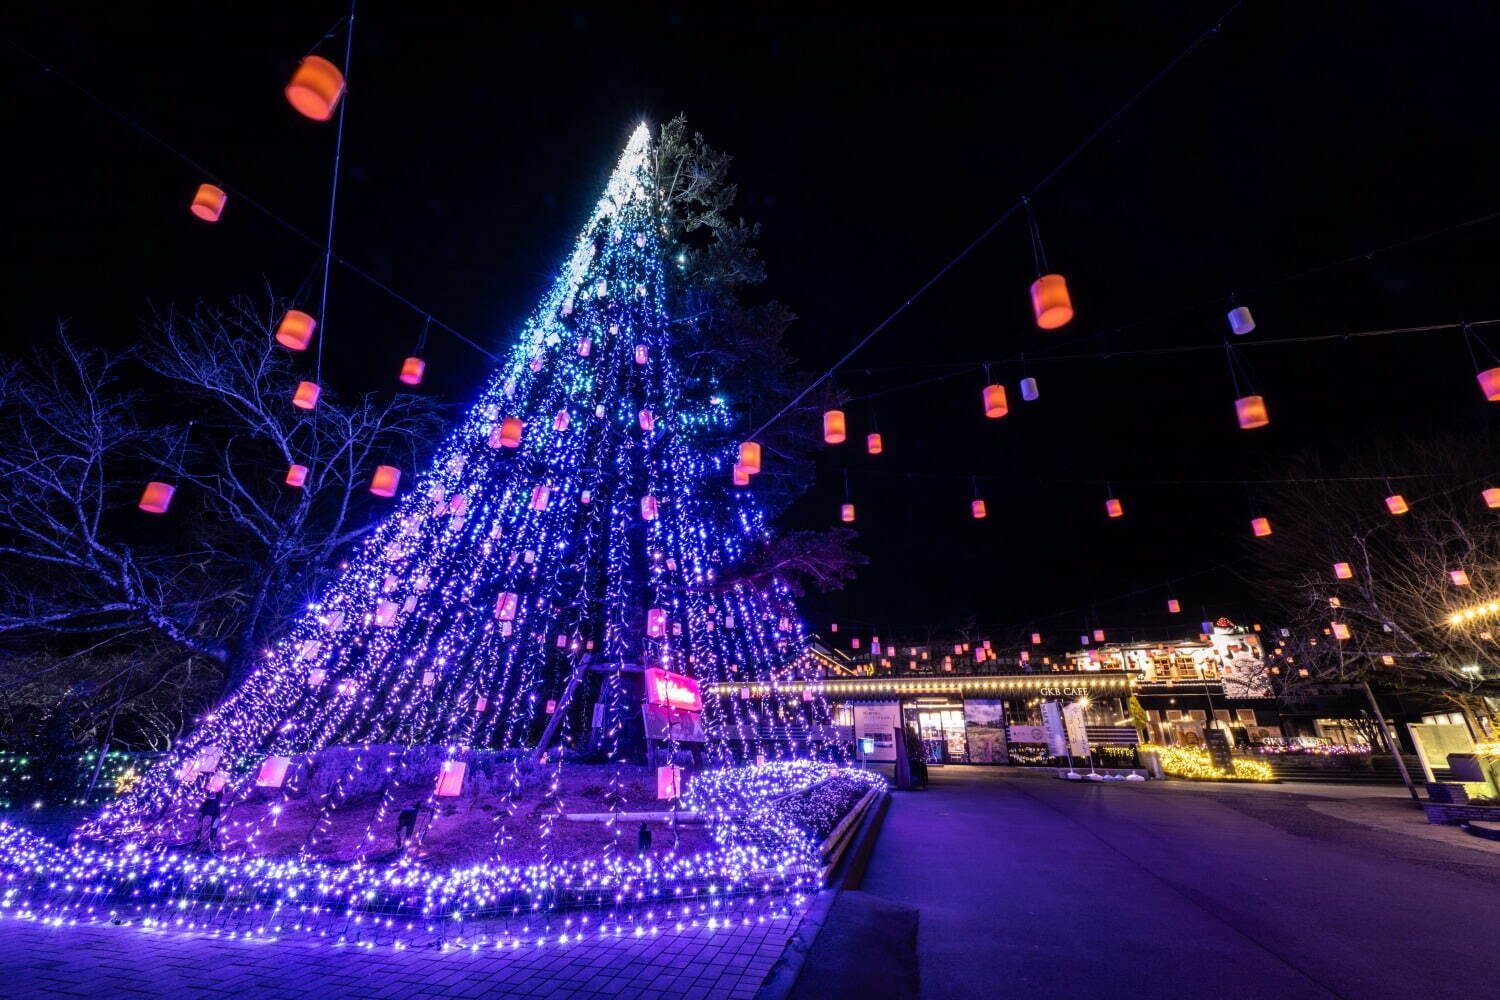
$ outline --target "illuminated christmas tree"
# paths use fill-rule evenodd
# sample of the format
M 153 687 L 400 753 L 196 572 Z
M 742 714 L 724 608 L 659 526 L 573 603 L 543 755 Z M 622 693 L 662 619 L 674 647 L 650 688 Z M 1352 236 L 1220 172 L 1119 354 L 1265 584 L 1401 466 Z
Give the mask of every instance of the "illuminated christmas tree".
M 132 796 L 105 814 L 97 829 L 131 830 L 224 784 L 280 787 L 296 757 L 336 746 L 352 747 L 345 781 L 367 768 L 404 766 L 361 751 L 397 746 L 444 758 L 442 784 L 462 785 L 464 757 L 479 748 L 559 761 L 588 749 L 596 760 L 639 759 L 643 670 L 661 669 L 733 692 L 704 704 L 707 758 L 714 763 L 810 755 L 827 716 L 821 698 L 781 698 L 760 682 L 798 677 L 805 645 L 786 582 L 758 574 L 735 584 L 732 570 L 769 537 L 764 508 L 739 474 L 731 411 L 704 373 L 685 374 L 684 352 L 695 331 L 693 318 L 668 315 L 683 263 L 667 249 L 654 143 L 644 125 L 636 130 L 560 274 L 469 411 L 438 449 L 429 469 L 400 490 L 397 470 L 381 467 L 371 489 L 399 488 L 397 507 L 252 674 Z

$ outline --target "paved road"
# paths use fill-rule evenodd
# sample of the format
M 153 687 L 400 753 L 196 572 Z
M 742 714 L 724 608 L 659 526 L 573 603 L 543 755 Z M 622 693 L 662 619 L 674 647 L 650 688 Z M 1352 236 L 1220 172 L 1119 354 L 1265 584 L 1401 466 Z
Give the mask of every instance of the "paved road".
M 783 918 L 730 930 L 689 929 L 638 939 L 628 937 L 479 952 L 340 948 L 321 942 L 288 940 L 270 943 L 201 938 L 112 926 L 48 927 L 24 920 L 0 919 L 0 997 L 4 1000 L 72 998 L 91 1000 L 225 1000 L 353 1000 L 449 1000 L 453 998 L 548 998 L 552 1000 L 678 998 L 685 1000 L 750 1000 L 784 948 L 794 922 Z
M 918 909 L 918 975 L 923 999 L 1004 996 L 1076 998 L 1182 996 L 1299 998 L 1413 996 L 1475 998 L 1494 994 L 1495 901 L 1500 890 L 1500 855 L 1363 826 L 1316 811 L 1317 796 L 1250 789 L 1080 783 L 1008 776 L 999 768 L 935 768 L 929 791 L 897 793 L 862 887 L 864 893 Z

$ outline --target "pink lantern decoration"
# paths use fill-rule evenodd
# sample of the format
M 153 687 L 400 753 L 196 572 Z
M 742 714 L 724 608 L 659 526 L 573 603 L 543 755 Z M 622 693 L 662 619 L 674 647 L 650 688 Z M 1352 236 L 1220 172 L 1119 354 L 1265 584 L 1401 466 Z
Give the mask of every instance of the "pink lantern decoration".
M 1401 515 L 1409 511 L 1409 506 L 1401 494 L 1394 494 L 1385 498 L 1385 503 L 1389 511 L 1393 515 Z
M 278 326 L 275 336 L 277 342 L 291 350 L 300 351 L 307 349 L 317 325 L 316 320 L 308 314 L 299 310 L 288 310 Z
M 1180 602 L 1174 598 L 1167 601 L 1167 608 L 1169 612 L 1175 614 L 1181 612 Z
M 502 621 L 513 621 L 516 617 L 518 606 L 518 594 L 511 592 L 503 592 L 498 596 L 495 611 L 495 617 Z
M 442 764 L 435 794 L 440 797 L 455 797 L 461 795 L 466 772 L 466 762 L 461 761 L 447 760 Z
M 544 484 L 539 484 L 534 488 L 530 503 L 531 509 L 540 511 L 545 510 L 548 506 L 550 495 L 550 488 Z
M 307 680 L 308 686 L 316 688 L 322 685 L 327 680 L 327 672 L 325 668 L 315 668 L 309 672 Z
M 1471 583 L 1466 571 L 1462 569 L 1456 569 L 1449 572 L 1451 582 L 1455 586 L 1467 586 Z
M 1032 283 L 1030 291 L 1036 322 L 1039 328 L 1048 330 L 1060 328 L 1073 319 L 1074 313 L 1065 279 L 1061 274 L 1050 274 L 1039 277 Z
M 1351 633 L 1347 625 L 1341 622 L 1332 622 L 1331 627 L 1334 638 L 1340 641 L 1346 640 L 1351 637 Z
M 656 519 L 658 511 L 657 502 L 656 498 L 649 494 L 641 498 L 640 504 L 641 516 L 643 520 L 651 521 Z
M 485 711 L 487 707 L 487 698 L 482 695 L 476 697 L 474 704 L 474 711 L 481 713 Z
M 398 489 L 401 473 L 400 469 L 392 466 L 382 465 L 377 467 L 373 476 L 370 488 L 370 492 L 375 495 L 385 497 L 393 497 Z
M 296 488 L 300 488 L 304 486 L 308 472 L 308 467 L 300 464 L 291 464 L 285 478 L 285 483 L 289 486 Z
M 983 408 L 986 417 L 995 419 L 1005 416 L 1008 412 L 1008 402 L 1004 386 L 999 384 L 992 384 L 985 387 L 982 394 Z
M 665 765 L 657 768 L 657 798 L 663 800 L 667 800 L 679 798 L 682 791 L 682 781 L 683 769 L 673 765 Z
M 639 412 L 638 419 L 639 425 L 641 429 L 648 432 L 654 430 L 654 417 L 650 409 L 643 409 Z
M 732 481 L 735 486 L 748 486 L 750 483 L 750 474 L 740 465 L 736 463 L 733 467 L 733 472 Z
M 1486 399 L 1493 402 L 1500 401 L 1500 366 L 1479 372 L 1476 376 L 1479 385 Z
M 1337 579 L 1350 579 L 1353 575 L 1352 566 L 1347 562 L 1338 562 L 1333 565 L 1333 570 L 1334 574 Z
M 378 626 L 387 627 L 393 624 L 395 620 L 397 612 L 397 606 L 394 602 L 388 601 L 382 601 L 378 606 L 375 616 L 375 621 Z
M 1266 537 L 1273 533 L 1271 525 L 1267 517 L 1256 517 L 1251 520 L 1252 533 L 1255 537 Z
M 228 776 L 226 772 L 220 771 L 216 771 L 209 779 L 207 783 L 207 791 L 212 794 L 220 791 L 227 785 Z
M 570 416 L 567 410 L 563 409 L 558 411 L 554 419 L 554 430 L 559 432 L 566 431 L 570 424 Z
M 271 755 L 267 757 L 259 770 L 256 780 L 256 784 L 261 787 L 279 787 L 283 785 L 290 761 L 288 757 Z
M 220 217 L 227 201 L 227 194 L 223 189 L 215 185 L 207 183 L 201 183 L 190 206 L 190 211 L 199 218 L 208 222 L 216 222 Z
M 316 383 L 309 381 L 303 381 L 298 384 L 292 400 L 293 406 L 306 410 L 311 410 L 316 407 L 320 393 L 320 388 Z
M 1092 634 L 1094 641 L 1099 642 L 1105 641 L 1105 632 L 1101 629 L 1095 629 Z
M 158 481 L 153 481 L 148 483 L 138 504 L 138 508 L 146 512 L 159 514 L 164 513 L 170 508 L 176 486 Z
M 654 638 L 659 638 L 665 635 L 666 631 L 667 615 L 666 610 L 659 608 L 650 608 L 647 615 L 647 635 Z
M 546 713 L 550 715 L 555 713 L 557 709 L 557 701 L 554 699 L 549 699 L 546 704 Z
M 1111 497 L 1106 502 L 1106 510 L 1108 518 L 1119 518 L 1123 516 L 1123 506 L 1119 499 Z
M 398 377 L 401 382 L 408 385 L 417 385 L 421 383 L 425 370 L 425 360 L 413 356 L 405 359 Z
M 1034 632 L 1031 635 L 1031 643 L 1038 646 L 1042 641 L 1042 637 L 1040 633 Z
M 499 447 L 516 448 L 520 445 L 523 428 L 521 420 L 517 417 L 507 417 L 502 422 L 499 429 Z
M 1491 508 L 1500 508 L 1500 488 L 1491 487 L 1482 491 L 1482 497 L 1487 506 Z
M 637 344 L 634 350 L 634 359 L 635 363 L 643 365 L 647 364 L 649 357 L 649 353 L 647 345 L 641 344 Z

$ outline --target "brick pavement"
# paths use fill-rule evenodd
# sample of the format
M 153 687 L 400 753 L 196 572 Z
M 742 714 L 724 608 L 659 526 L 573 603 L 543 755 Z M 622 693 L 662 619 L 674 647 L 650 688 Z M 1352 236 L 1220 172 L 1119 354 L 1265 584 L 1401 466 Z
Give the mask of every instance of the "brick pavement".
M 256 1000 L 338 1000 L 346 997 L 367 1000 L 468 1000 L 472 998 L 679 998 L 683 1000 L 748 1000 L 753 997 L 795 930 L 801 917 L 781 918 L 725 930 L 691 928 L 642 937 L 624 936 L 503 949 L 367 948 L 306 940 L 246 941 L 101 925 L 54 927 L 22 919 L 0 919 L 0 1000 L 44 1000 L 79 997 L 91 1000 L 131 1000 L 154 997 Z

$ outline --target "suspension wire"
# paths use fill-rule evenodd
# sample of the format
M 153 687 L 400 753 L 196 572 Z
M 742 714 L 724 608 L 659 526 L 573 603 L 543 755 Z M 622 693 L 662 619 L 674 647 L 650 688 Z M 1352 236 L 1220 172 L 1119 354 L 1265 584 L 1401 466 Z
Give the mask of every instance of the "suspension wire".
M 1112 114 L 1091 132 L 1049 171 L 996 219 L 872 329 L 860 339 L 841 357 L 805 387 L 776 413 L 751 432 L 749 440 L 757 439 L 773 424 L 788 413 L 899 317 L 926 292 L 935 285 L 1029 201 L 1069 166 L 1106 131 L 1206 41 L 1220 32 L 1223 23 L 1243 5 L 1244 0 L 1237 1 Z
M 77 81 L 7 35 L 0 33 L 0 41 L 38 66 L 43 74 L 57 80 L 137 134 L 155 144 L 198 173 L 213 180 L 221 188 L 321 253 L 327 253 L 330 259 L 418 315 L 431 315 L 429 311 L 349 259 L 329 250 L 326 241 L 319 240 L 240 188 L 221 179 L 222 175 L 206 166 L 114 106 Z M 492 361 L 498 362 L 502 357 L 447 323 L 432 316 L 433 324 Z
M 351 0 L 346 23 L 344 64 L 342 70 L 345 82 L 345 93 L 338 110 L 327 222 L 323 247 L 323 268 L 319 315 L 319 322 L 323 328 L 318 338 L 315 366 L 315 379 L 321 383 L 321 366 L 323 354 L 323 345 L 327 338 L 327 308 L 330 273 L 332 262 L 337 200 L 346 113 L 350 102 L 349 83 L 357 0 Z
M 1219 343 L 1200 343 L 1128 350 L 1092 352 L 1057 355 L 1020 354 L 994 360 L 920 364 L 864 369 L 865 375 L 939 368 L 952 369 L 944 373 L 872 392 L 861 398 L 874 398 L 906 391 L 964 376 L 987 366 L 1011 364 L 1024 358 L 1026 363 L 1067 363 L 1089 361 L 1104 361 L 1127 358 L 1161 356 L 1222 350 L 1224 345 Z M 1254 340 L 1232 345 L 1238 349 L 1267 347 L 1362 339 L 1407 334 L 1441 332 L 1500 325 L 1500 319 L 1489 319 L 1312 335 Z

